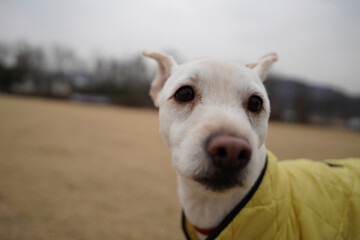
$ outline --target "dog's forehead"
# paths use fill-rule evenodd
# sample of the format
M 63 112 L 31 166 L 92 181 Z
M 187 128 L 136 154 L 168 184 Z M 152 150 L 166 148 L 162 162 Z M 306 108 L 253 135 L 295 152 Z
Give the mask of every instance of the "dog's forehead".
M 195 85 L 202 88 L 214 88 L 219 90 L 226 88 L 247 89 L 251 88 L 256 89 L 262 93 L 264 89 L 262 82 L 256 73 L 241 63 L 218 61 L 206 59 L 202 59 L 177 66 L 167 83 L 168 87 L 167 91 L 173 91 L 183 85 Z

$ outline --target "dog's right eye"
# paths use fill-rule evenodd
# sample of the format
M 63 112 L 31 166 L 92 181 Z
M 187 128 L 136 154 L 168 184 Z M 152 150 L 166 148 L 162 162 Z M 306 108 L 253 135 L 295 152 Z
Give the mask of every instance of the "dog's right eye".
M 194 99 L 194 91 L 192 87 L 188 86 L 184 86 L 180 88 L 179 88 L 176 92 L 174 96 L 175 100 L 180 103 L 183 103 L 191 101 Z
M 254 95 L 249 98 L 247 107 L 249 111 L 250 110 L 253 113 L 257 114 L 258 113 L 262 110 L 262 106 L 263 102 L 261 98 L 258 96 Z

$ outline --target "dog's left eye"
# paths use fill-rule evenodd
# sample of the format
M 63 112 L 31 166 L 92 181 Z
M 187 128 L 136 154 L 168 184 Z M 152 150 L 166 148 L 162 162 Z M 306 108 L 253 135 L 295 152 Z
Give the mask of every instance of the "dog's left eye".
M 184 86 L 180 88 L 176 91 L 176 92 L 174 96 L 175 100 L 180 103 L 183 103 L 191 101 L 194 99 L 194 91 L 192 87 L 188 86 Z
M 254 113 L 258 113 L 262 110 L 262 106 L 263 102 L 261 98 L 258 96 L 254 95 L 249 98 L 247 107 L 250 111 Z

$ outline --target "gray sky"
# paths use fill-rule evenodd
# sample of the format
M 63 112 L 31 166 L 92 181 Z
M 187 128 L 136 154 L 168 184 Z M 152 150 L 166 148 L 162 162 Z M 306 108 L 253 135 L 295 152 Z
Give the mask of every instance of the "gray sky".
M 27 40 L 32 44 L 48 46 L 54 44 L 61 44 L 73 48 L 82 58 L 98 55 L 121 58 L 127 55 L 139 53 L 142 49 L 155 50 L 175 50 L 183 60 L 206 57 L 244 62 L 252 62 L 268 52 L 278 52 L 279 62 L 275 64 L 274 71 L 291 76 L 302 77 L 313 83 L 332 86 L 352 94 L 360 95 L 360 31 L 360 0 L 255 0 L 251 1 L 231 0 L 185 0 L 179 1 L 151 0 L 0 0 L 0 41 L 11 42 L 19 40 Z

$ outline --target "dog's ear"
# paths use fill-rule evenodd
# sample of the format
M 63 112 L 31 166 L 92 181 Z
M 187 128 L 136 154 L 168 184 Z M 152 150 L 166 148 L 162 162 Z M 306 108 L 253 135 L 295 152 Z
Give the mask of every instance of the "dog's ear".
M 143 51 L 143 55 L 147 57 L 152 58 L 156 60 L 158 64 L 158 69 L 155 77 L 153 81 L 152 82 L 150 90 L 150 95 L 153 101 L 155 106 L 158 107 L 158 100 L 157 98 L 159 93 L 163 87 L 166 81 L 170 76 L 173 68 L 177 65 L 176 61 L 170 56 L 157 52 L 153 52 Z
M 265 80 L 272 64 L 278 60 L 278 57 L 276 53 L 271 53 L 262 57 L 258 63 L 256 63 L 246 64 L 247 67 L 258 73 L 259 76 L 262 81 L 266 81 Z

